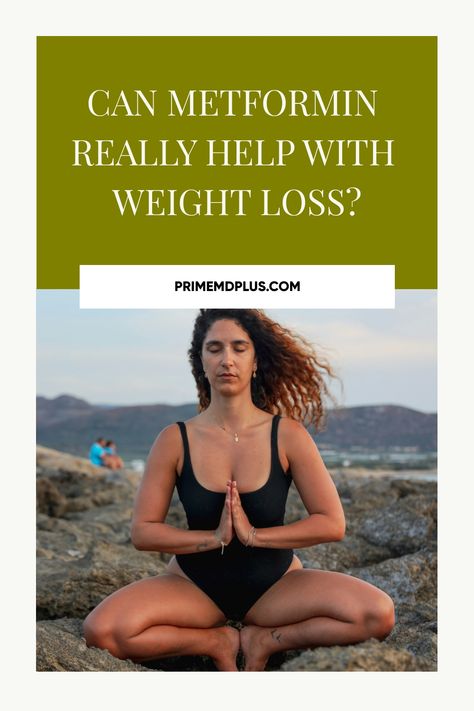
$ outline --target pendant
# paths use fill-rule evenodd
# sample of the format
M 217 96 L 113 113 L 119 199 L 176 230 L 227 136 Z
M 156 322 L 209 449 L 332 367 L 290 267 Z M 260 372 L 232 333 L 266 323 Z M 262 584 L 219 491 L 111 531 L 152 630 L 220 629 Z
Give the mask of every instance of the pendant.
M 237 433 L 234 433 L 234 440 L 237 444 L 239 442 L 239 438 Z

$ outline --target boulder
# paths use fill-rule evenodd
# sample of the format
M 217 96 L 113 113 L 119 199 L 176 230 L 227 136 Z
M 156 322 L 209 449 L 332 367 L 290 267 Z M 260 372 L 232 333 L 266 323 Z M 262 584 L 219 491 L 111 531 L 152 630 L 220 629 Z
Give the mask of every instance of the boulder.
M 82 636 L 82 619 L 61 619 L 38 622 L 36 634 L 37 662 L 37 671 L 151 671 L 145 667 L 135 664 L 129 660 L 120 660 L 110 655 L 107 651 L 94 648 L 88 648 Z
M 60 517 L 64 515 L 68 507 L 68 500 L 62 495 L 53 481 L 46 477 L 37 477 L 37 513 L 53 517 Z
M 112 592 L 133 582 L 162 573 L 170 556 L 166 554 L 137 551 L 130 542 L 130 528 L 134 500 L 141 476 L 127 471 L 112 472 L 95 466 L 82 459 L 44 448 L 38 448 L 37 479 L 37 556 L 38 670 L 97 671 L 122 671 L 172 670 L 213 671 L 215 666 L 208 657 L 183 657 L 152 661 L 139 665 L 115 659 L 105 650 L 87 649 L 81 635 L 82 621 L 93 608 Z M 343 541 L 318 545 L 296 551 L 305 567 L 342 572 L 362 579 L 387 592 L 396 604 L 396 626 L 384 642 L 372 640 L 363 644 L 303 651 L 295 650 L 271 657 L 267 669 L 329 671 L 415 671 L 436 670 L 437 621 L 436 616 L 436 483 L 395 479 L 385 476 L 351 475 L 346 470 L 334 472 L 334 477 L 346 514 L 346 535 Z M 297 491 L 291 486 L 285 522 L 299 520 L 305 513 Z M 167 519 L 172 526 L 186 527 L 185 512 L 174 493 Z
M 373 545 L 365 541 L 361 537 L 347 532 L 345 538 L 341 541 L 323 544 L 297 551 L 298 556 L 305 567 L 343 572 L 354 567 L 369 565 L 385 560 L 390 554 L 390 549 L 386 547 Z
M 97 540 L 89 548 L 85 554 L 78 548 L 69 549 L 69 560 L 64 556 L 39 557 L 37 567 L 37 619 L 52 619 L 60 617 L 84 617 L 106 597 L 119 588 L 147 577 L 151 577 L 164 572 L 165 565 L 156 554 L 140 552 L 132 548 Z
M 428 661 L 416 657 L 408 651 L 394 649 L 385 643 L 373 639 L 357 645 L 324 647 L 306 651 L 289 661 L 282 664 L 281 671 L 431 671 L 432 667 Z
M 366 513 L 362 520 L 358 521 L 358 533 L 364 540 L 373 545 L 389 548 L 392 556 L 400 556 L 414 552 L 420 548 L 420 544 L 434 542 L 436 538 L 436 502 L 433 496 L 410 495 L 400 500 L 382 508 Z
M 92 647 L 87 647 L 82 632 L 82 618 L 60 618 L 53 620 L 37 621 L 36 630 L 37 658 L 37 671 L 213 671 L 217 671 L 210 657 L 200 656 L 172 657 L 163 659 L 147 661 L 140 664 L 135 663 L 131 660 L 121 660 L 111 655 L 108 651 Z
M 367 567 L 353 569 L 348 572 L 353 575 L 366 581 L 387 592 L 392 598 L 396 605 L 401 603 L 413 605 L 427 602 L 434 603 L 437 577 L 437 554 L 429 550 L 421 549 L 420 551 L 397 558 L 392 558 Z

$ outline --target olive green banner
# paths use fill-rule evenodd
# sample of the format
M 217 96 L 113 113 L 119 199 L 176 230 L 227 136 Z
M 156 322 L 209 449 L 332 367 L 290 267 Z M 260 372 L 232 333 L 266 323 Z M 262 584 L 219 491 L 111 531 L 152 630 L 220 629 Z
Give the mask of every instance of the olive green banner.
M 396 288 L 429 289 L 437 288 L 436 249 L 436 37 L 38 37 L 38 289 L 79 288 L 79 264 L 396 264 Z

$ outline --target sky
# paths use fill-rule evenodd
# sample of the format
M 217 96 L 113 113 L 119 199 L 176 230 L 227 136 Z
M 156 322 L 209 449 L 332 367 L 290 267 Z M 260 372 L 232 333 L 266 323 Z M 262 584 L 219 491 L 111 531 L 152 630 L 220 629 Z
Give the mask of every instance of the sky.
M 196 390 L 186 358 L 196 310 L 108 310 L 79 308 L 79 290 L 42 290 L 37 292 L 37 394 L 49 397 L 70 394 L 96 404 L 130 405 L 160 403 L 179 404 L 196 401 Z M 398 290 L 396 294 L 396 308 L 392 310 L 333 310 L 267 309 L 269 316 L 302 335 L 327 355 L 343 383 L 343 391 L 337 386 L 334 392 L 340 404 L 346 406 L 381 404 L 401 405 L 431 413 L 437 410 L 436 373 L 436 292 L 431 290 Z

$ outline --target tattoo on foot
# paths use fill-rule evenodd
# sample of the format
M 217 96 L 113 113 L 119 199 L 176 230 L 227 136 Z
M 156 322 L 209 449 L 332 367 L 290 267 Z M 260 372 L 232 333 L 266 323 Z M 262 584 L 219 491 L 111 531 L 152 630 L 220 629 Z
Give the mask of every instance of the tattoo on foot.
M 272 630 L 271 634 L 274 639 L 280 643 L 281 643 L 280 641 L 282 634 L 276 629 L 274 630 Z

